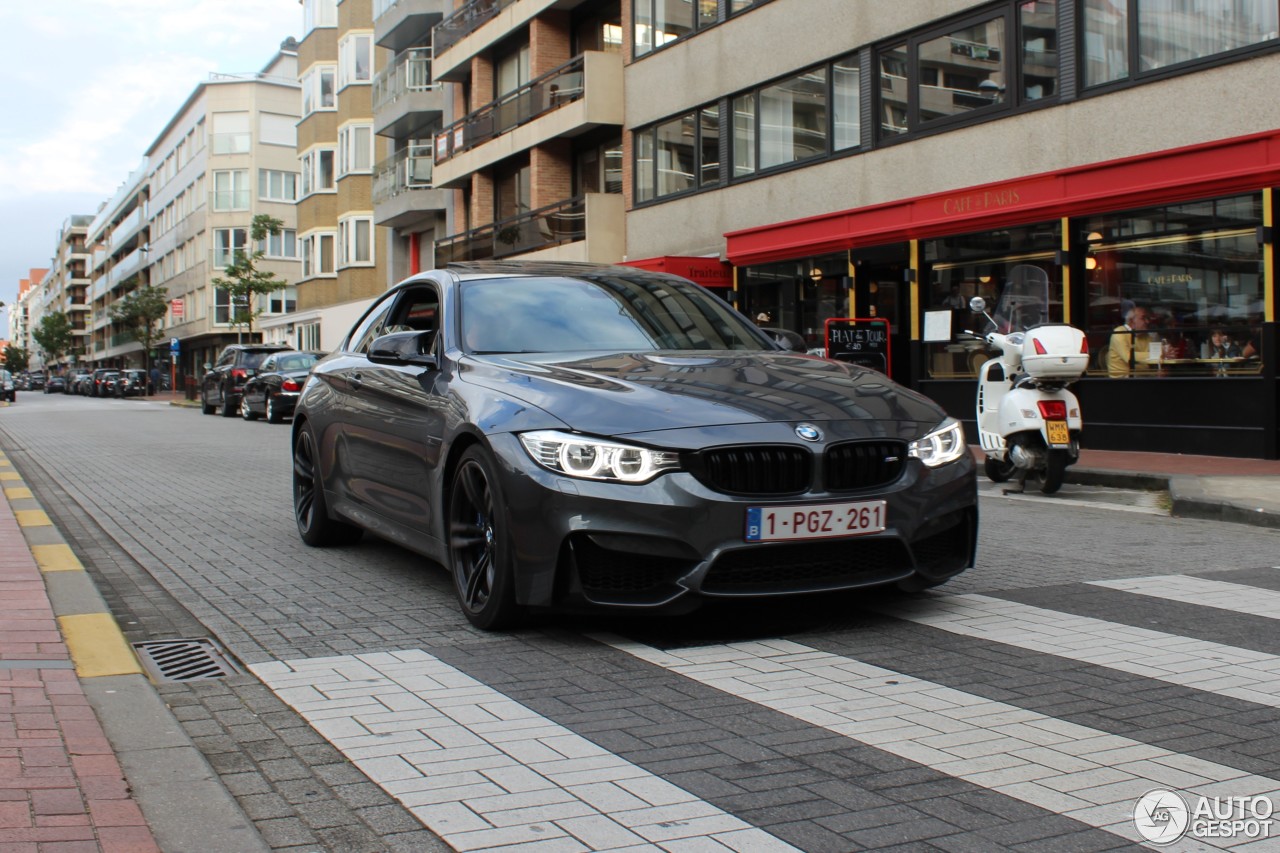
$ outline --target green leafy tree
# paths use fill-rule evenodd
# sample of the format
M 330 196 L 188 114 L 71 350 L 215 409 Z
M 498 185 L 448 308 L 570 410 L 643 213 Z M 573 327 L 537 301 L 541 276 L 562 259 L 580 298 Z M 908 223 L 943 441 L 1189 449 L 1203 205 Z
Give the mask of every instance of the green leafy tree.
M 64 312 L 45 314 L 30 335 L 39 347 L 47 363 L 52 366 L 73 349 L 74 336 L 70 320 Z
M 168 292 L 164 287 L 145 286 L 132 291 L 110 306 L 110 314 L 114 324 L 129 334 L 142 345 L 144 357 L 144 366 L 149 372 L 152 349 L 160 334 L 157 324 L 167 314 Z
M 233 323 L 246 325 L 249 335 L 253 330 L 253 320 L 263 312 L 254 308 L 257 295 L 271 293 L 287 286 L 288 282 L 277 277 L 273 272 L 258 269 L 257 264 L 266 254 L 261 248 L 251 252 L 236 250 L 233 262 L 224 269 L 228 278 L 214 277 L 212 283 L 228 292 L 234 312 Z M 255 245 L 260 244 L 270 236 L 280 235 L 284 222 L 265 214 L 258 214 L 252 221 L 250 236 Z
M 14 373 L 20 373 L 27 370 L 29 363 L 29 354 L 27 350 L 12 344 L 8 344 L 4 350 L 4 360 L 6 369 Z

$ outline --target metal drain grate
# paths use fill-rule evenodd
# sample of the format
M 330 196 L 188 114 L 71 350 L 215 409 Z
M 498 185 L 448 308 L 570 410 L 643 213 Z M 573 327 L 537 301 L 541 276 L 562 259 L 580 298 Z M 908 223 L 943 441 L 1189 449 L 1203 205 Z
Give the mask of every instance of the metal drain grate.
M 237 669 L 213 641 L 206 639 L 179 639 L 132 643 L 144 667 L 156 682 L 181 682 L 225 677 L 238 673 Z

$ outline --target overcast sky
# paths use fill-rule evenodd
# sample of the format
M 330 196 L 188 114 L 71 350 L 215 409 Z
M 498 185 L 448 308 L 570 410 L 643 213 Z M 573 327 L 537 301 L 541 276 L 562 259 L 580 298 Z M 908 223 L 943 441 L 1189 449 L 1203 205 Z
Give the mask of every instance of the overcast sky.
M 19 282 L 31 268 L 48 268 L 62 224 L 71 214 L 94 214 L 142 161 L 144 153 L 197 85 L 212 73 L 258 72 L 272 59 L 285 37 L 301 38 L 302 8 L 298 0 L 0 0 L 0 30 L 8 34 L 11 76 L 0 91 L 0 301 L 14 303 Z M 0 311 L 0 339 L 8 336 L 8 323 Z

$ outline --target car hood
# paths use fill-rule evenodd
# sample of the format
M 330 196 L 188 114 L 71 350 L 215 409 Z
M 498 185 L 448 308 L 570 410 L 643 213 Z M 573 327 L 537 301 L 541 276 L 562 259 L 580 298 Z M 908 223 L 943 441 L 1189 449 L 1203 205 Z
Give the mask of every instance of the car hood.
M 933 427 L 945 417 L 943 410 L 931 401 L 889 380 L 884 375 L 846 363 L 782 352 L 647 352 L 599 355 L 579 353 L 469 357 L 463 361 L 462 381 L 502 393 L 552 414 L 576 430 L 599 435 L 622 435 L 720 425 L 844 421 L 909 422 Z

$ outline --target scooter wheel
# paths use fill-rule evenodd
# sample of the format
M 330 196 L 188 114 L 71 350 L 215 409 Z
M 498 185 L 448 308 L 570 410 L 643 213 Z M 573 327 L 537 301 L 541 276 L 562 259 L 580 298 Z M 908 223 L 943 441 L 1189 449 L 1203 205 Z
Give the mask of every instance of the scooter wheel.
M 1046 465 L 1040 484 L 1040 491 L 1044 494 L 1052 494 L 1057 492 L 1063 483 L 1065 470 L 1068 464 L 1068 453 L 1064 450 L 1049 450 Z
M 986 475 L 992 482 L 1001 483 L 1008 481 L 1013 475 L 1015 467 L 1011 461 L 987 458 L 984 463 L 984 470 Z

